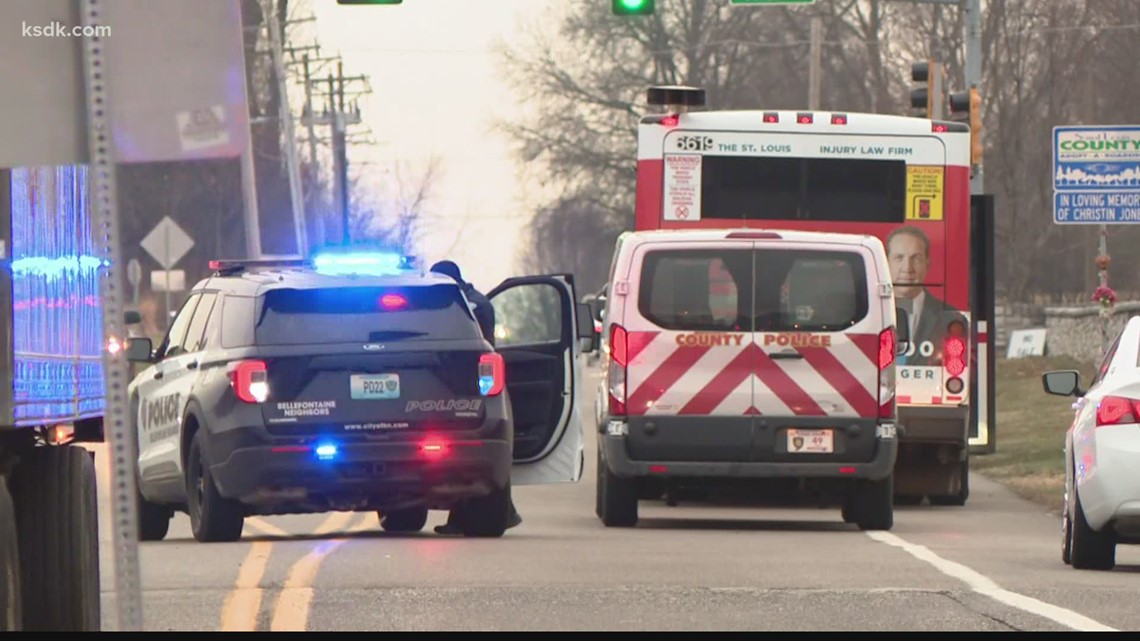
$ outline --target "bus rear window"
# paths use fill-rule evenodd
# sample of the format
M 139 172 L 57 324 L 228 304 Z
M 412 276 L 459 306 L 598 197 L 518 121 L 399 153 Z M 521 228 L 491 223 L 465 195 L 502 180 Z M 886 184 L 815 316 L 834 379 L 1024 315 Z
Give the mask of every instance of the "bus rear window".
M 257 345 L 276 345 L 389 342 L 410 339 L 431 340 L 480 339 L 482 335 L 458 287 L 451 285 L 437 285 L 425 287 L 393 288 L 358 287 L 319 289 L 289 289 L 271 290 L 265 294 L 261 313 L 255 328 Z
M 879 160 L 816 158 L 730 157 L 705 155 L 702 162 L 701 191 L 701 219 L 750 220 L 796 220 L 832 222 L 904 223 L 906 211 L 906 162 L 899 160 Z

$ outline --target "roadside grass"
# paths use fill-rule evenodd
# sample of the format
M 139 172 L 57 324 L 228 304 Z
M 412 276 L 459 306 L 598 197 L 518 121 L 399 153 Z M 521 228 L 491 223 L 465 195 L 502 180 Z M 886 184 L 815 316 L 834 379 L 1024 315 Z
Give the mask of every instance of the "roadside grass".
M 997 429 L 995 454 L 972 457 L 970 466 L 990 478 L 1006 486 L 1019 495 L 1059 513 L 1064 481 L 1064 436 L 1072 420 L 1071 399 L 1049 395 L 1044 392 L 1041 381 L 1042 372 L 1055 369 L 1076 369 L 1080 371 L 1082 387 L 1088 385 L 1095 366 L 1064 357 L 999 359 L 997 364 L 996 417 Z

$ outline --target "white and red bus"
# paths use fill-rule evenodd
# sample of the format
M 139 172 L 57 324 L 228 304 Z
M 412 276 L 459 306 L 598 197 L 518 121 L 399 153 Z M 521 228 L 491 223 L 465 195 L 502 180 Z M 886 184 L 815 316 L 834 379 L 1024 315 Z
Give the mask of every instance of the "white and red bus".
M 970 198 L 970 136 L 967 124 L 884 114 L 767 110 L 694 111 L 704 105 L 704 90 L 688 87 L 654 87 L 649 90 L 649 104 L 666 108 L 662 114 L 643 117 L 639 125 L 635 229 L 764 228 L 862 234 L 879 237 L 887 248 L 896 300 L 912 321 L 910 350 L 899 358 L 898 383 L 899 424 L 903 428 L 895 492 L 902 500 L 928 497 L 936 504 L 963 504 L 968 496 L 968 454 L 994 451 L 992 359 L 987 328 L 992 319 L 992 231 L 987 200 Z M 718 274 L 710 274 L 710 291 L 716 296 Z

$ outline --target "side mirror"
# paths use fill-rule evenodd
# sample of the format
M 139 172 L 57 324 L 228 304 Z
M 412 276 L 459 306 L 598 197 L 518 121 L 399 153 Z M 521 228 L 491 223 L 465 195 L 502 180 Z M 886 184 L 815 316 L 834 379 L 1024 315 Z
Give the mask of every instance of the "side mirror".
M 1078 370 L 1059 370 L 1057 371 L 1050 371 L 1043 374 L 1042 379 L 1044 391 L 1049 394 L 1061 396 L 1074 396 L 1079 397 L 1084 395 L 1084 391 L 1079 388 L 1080 376 Z
M 140 363 L 149 363 L 153 362 L 153 345 L 151 339 L 144 337 L 137 337 L 129 339 L 126 353 L 126 357 L 129 362 Z
M 141 314 L 135 310 L 129 310 L 124 312 L 124 323 L 127 325 L 131 325 L 140 324 L 142 320 Z
M 910 350 L 911 337 L 909 333 L 910 329 L 909 314 L 901 308 L 896 308 L 897 324 L 895 329 L 896 335 L 896 345 L 897 353 L 904 353 Z
M 591 342 L 591 348 L 583 351 L 592 351 L 593 340 L 596 334 L 594 327 L 594 321 L 591 314 L 590 306 L 585 303 L 579 303 L 576 305 L 577 325 L 577 338 L 587 340 Z

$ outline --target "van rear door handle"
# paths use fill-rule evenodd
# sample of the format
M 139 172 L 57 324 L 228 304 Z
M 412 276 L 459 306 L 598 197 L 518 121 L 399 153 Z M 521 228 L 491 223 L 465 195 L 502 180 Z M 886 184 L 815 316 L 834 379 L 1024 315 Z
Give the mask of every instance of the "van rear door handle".
M 775 360 L 790 359 L 800 359 L 804 358 L 803 354 L 799 352 L 795 351 L 784 351 L 770 354 L 769 357 Z

